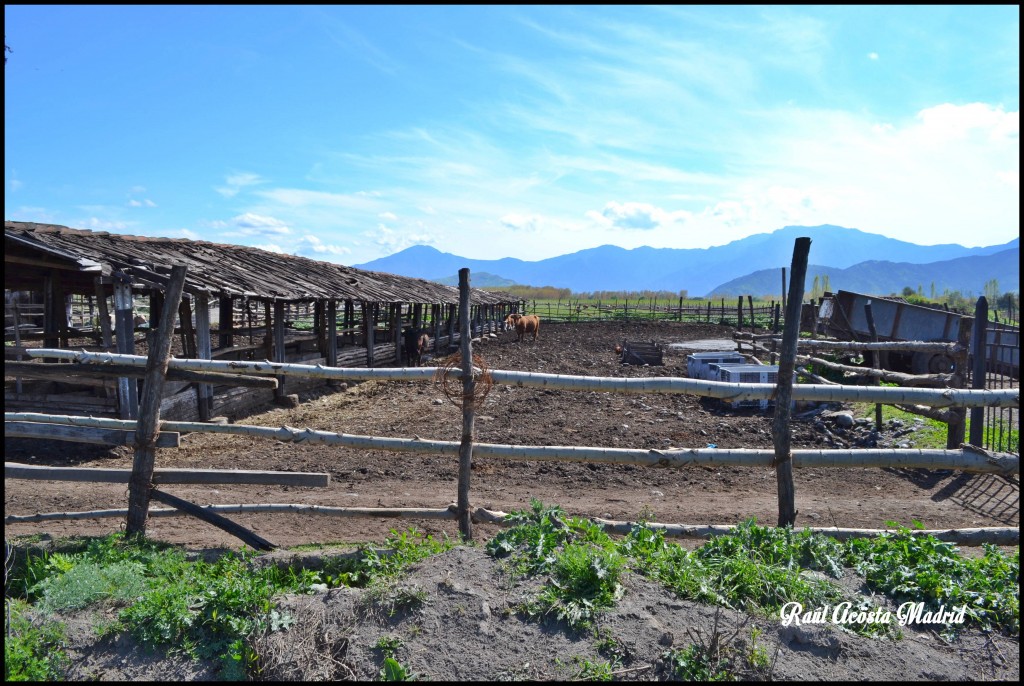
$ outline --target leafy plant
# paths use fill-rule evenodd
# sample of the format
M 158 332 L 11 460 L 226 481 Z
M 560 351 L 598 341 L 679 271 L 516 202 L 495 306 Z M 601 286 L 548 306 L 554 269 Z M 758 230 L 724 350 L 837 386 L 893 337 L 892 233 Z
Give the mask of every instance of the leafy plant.
M 1019 547 L 1011 557 L 990 544 L 983 545 L 984 555 L 976 559 L 962 557 L 953 544 L 940 541 L 932 536 L 913 535 L 910 529 L 895 522 L 886 523 L 897 530 L 872 539 L 854 539 L 847 544 L 847 562 L 863 575 L 869 587 L 888 595 L 898 602 L 923 602 L 927 610 L 966 606 L 965 618 L 969 622 L 982 627 L 999 629 L 1010 635 L 1019 635 Z
M 35 681 L 42 682 L 62 680 L 68 665 L 68 659 L 64 650 L 65 633 L 64 624 L 56 622 L 33 623 L 27 614 L 28 606 L 24 601 L 16 599 L 7 599 L 6 603 L 7 619 L 5 641 L 5 681 Z

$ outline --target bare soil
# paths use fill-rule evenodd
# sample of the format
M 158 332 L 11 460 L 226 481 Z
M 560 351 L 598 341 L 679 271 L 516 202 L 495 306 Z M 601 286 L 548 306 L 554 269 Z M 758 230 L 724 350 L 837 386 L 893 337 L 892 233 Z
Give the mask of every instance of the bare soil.
M 372 647 L 382 635 L 399 636 L 404 647 L 395 655 L 426 679 L 569 679 L 573 654 L 597 662 L 593 635 L 577 635 L 556 624 L 525 621 L 509 609 L 527 589 L 504 576 L 500 567 L 477 547 L 461 547 L 418 566 L 402 584 L 425 591 L 429 601 L 417 611 L 388 617 L 356 590 L 339 590 L 287 600 L 308 643 L 290 645 L 286 634 L 275 634 L 265 645 L 267 676 L 284 679 L 377 678 L 383 655 Z M 678 470 L 581 463 L 524 462 L 474 458 L 470 495 L 472 506 L 505 511 L 528 508 L 532 499 L 562 506 L 570 515 L 689 524 L 735 524 L 752 517 L 767 525 L 778 519 L 775 472 L 761 468 L 689 468 Z M 731 410 L 712 400 L 686 395 L 624 395 L 494 386 L 475 419 L 475 441 L 492 443 L 650 448 L 709 446 L 771 449 L 771 411 Z M 195 434 L 183 436 L 181 449 L 159 451 L 157 466 L 326 472 L 332 477 L 328 488 L 240 486 L 172 486 L 167 491 L 196 503 L 295 503 L 340 506 L 442 508 L 455 501 L 457 458 L 272 442 L 253 438 Z M 919 521 L 927 528 L 1018 525 L 1020 481 L 991 476 L 917 470 L 834 468 L 795 471 L 797 526 L 884 528 L 887 521 Z M 779 622 L 723 612 L 720 631 L 753 622 L 765 630 L 765 646 L 778 653 L 774 679 L 1016 679 L 1019 675 L 1019 641 L 969 632 L 950 645 L 932 631 L 911 629 L 903 641 L 874 641 L 824 627 L 781 628 Z M 518 343 L 511 332 L 473 346 L 489 368 L 597 376 L 686 376 L 686 342 L 718 339 L 730 350 L 732 329 L 711 324 L 619 323 L 542 325 L 539 341 Z M 367 382 L 304 395 L 298 408 L 274 407 L 237 423 L 319 429 L 364 435 L 460 441 L 461 413 L 434 383 Z M 669 645 L 681 646 L 712 634 L 715 609 L 682 601 L 640 577 L 628 576 L 626 597 L 601 624 L 631 648 L 619 678 L 658 679 L 657 658 Z M 411 527 L 439 536 L 458 537 L 455 522 L 254 513 L 230 517 L 279 546 L 382 541 L 390 530 Z M 126 507 L 125 485 L 5 480 L 5 515 Z M 82 643 L 77 678 L 210 678 L 209 666 L 170 665 L 120 639 L 99 646 Z M 792 447 L 914 445 L 914 422 L 871 435 L 869 427 L 842 428 L 831 420 L 836 404 L 792 424 Z M 35 464 L 131 468 L 132 451 L 7 438 L 5 460 Z M 237 539 L 197 519 L 151 518 L 147 535 L 195 550 L 240 547 Z M 124 526 L 121 519 L 6 525 L 6 538 L 37 533 L 51 538 L 107 534 Z M 664 366 L 622 365 L 614 347 L 626 341 L 665 345 Z M 493 525 L 474 525 L 474 541 L 483 542 L 497 531 Z M 303 660 L 304 651 L 323 656 L 326 649 L 334 658 Z

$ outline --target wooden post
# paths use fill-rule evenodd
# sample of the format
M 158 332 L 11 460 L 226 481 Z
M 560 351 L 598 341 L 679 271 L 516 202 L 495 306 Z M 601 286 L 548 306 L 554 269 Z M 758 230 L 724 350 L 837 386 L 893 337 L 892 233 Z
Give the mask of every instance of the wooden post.
M 781 268 L 782 286 L 782 292 L 781 296 L 782 302 L 782 310 L 786 312 L 786 295 L 787 291 L 786 274 L 786 267 Z
M 810 237 L 800 237 L 795 240 L 788 307 L 786 314 L 778 376 L 772 432 L 775 451 L 774 467 L 776 467 L 779 511 L 778 526 L 794 526 L 796 514 L 795 503 L 795 492 L 792 471 L 791 437 L 789 424 L 791 409 L 792 388 L 800 326 L 800 313 L 809 252 L 811 241 Z
M 327 344 L 325 352 L 326 366 L 337 366 L 338 348 L 337 315 L 336 300 L 330 299 L 326 305 L 326 328 Z
M 463 393 L 462 404 L 463 423 L 459 457 L 458 496 L 457 511 L 460 533 L 464 541 L 468 542 L 472 540 L 472 527 L 469 498 L 469 492 L 472 457 L 472 446 L 475 415 L 474 401 L 475 381 L 473 377 L 473 365 L 470 326 L 470 301 L 469 268 L 461 268 L 459 272 L 459 311 L 460 345 Z
M 182 344 L 182 349 L 184 357 L 195 360 L 198 356 L 196 336 L 192 321 L 192 309 L 190 300 L 183 298 L 178 308 L 178 315 Z
M 354 304 L 353 300 L 350 298 L 344 302 L 344 312 L 343 327 L 346 331 L 345 337 L 348 344 L 353 345 L 355 344 L 355 332 L 353 331 L 355 324 Z
M 274 301 L 273 314 L 273 361 L 280 363 L 286 362 L 285 338 L 285 302 L 281 300 Z M 278 376 L 278 387 L 274 393 L 276 401 L 284 398 L 286 394 L 285 389 L 286 376 Z
M 374 352 L 376 320 L 376 308 L 375 304 L 364 301 L 361 304 L 363 316 L 363 325 L 365 342 L 367 354 L 367 365 L 370 369 L 374 367 Z
M 878 339 L 871 307 L 871 301 L 867 300 L 864 307 L 866 319 L 872 341 L 877 343 Z M 876 431 L 881 432 L 882 428 L 882 404 L 875 403 L 875 419 Z M 878 351 L 872 351 L 872 368 L 877 369 L 881 369 L 880 354 Z M 881 377 L 875 377 L 873 384 L 877 386 L 881 384 Z
M 224 296 L 219 298 L 219 318 L 218 322 L 219 340 L 219 347 L 229 347 L 233 346 L 234 315 L 233 308 L 233 300 L 231 296 Z
M 196 358 L 207 360 L 212 360 L 212 346 L 209 297 L 205 294 L 195 296 L 196 339 Z M 208 384 L 197 384 L 198 414 L 201 421 L 208 421 L 212 416 L 212 403 L 213 399 L 212 386 Z
M 972 331 L 972 327 L 965 326 L 965 320 L 961 319 L 958 336 L 958 344 L 961 350 L 956 355 L 955 370 L 948 387 L 953 388 L 964 388 L 966 383 L 966 376 L 969 363 L 969 353 Z M 967 410 L 963 407 L 952 407 L 947 410 L 947 449 L 958 449 L 965 441 Z
M 154 344 L 149 348 L 142 398 L 135 435 L 136 445 L 132 473 L 129 483 L 129 496 L 126 535 L 145 535 L 146 522 L 155 463 L 156 440 L 159 432 L 159 415 L 163 386 L 170 358 L 170 351 L 174 328 L 175 312 L 181 299 L 185 280 L 186 268 L 180 265 L 174 265 L 171 272 L 160 320 L 162 324 L 154 338 Z
M 442 305 L 438 304 L 431 304 L 431 319 L 434 329 L 433 352 L 434 356 L 437 357 L 439 353 L 439 341 L 441 333 L 441 317 Z
M 737 306 L 737 331 L 742 330 L 744 318 L 743 317 L 743 297 L 739 295 Z
M 774 303 L 773 328 L 773 333 L 779 333 L 780 328 L 781 310 L 781 303 Z
M 326 301 L 321 299 L 317 299 L 314 304 L 313 328 L 316 338 L 317 351 L 326 359 L 327 355 L 327 328 Z
M 96 294 L 98 317 L 98 322 L 101 332 L 101 345 L 106 349 L 112 348 L 113 342 L 113 335 L 107 302 L 105 289 L 100 277 L 95 277 L 94 284 Z
M 977 301 L 975 310 L 971 349 L 973 355 L 972 374 L 972 389 L 984 389 L 986 380 L 987 334 L 988 310 L 987 298 L 982 296 Z M 971 408 L 970 413 L 970 433 L 969 444 L 983 448 L 984 408 Z
M 263 300 L 265 321 L 264 324 L 264 339 L 263 343 L 264 351 L 264 359 L 272 361 L 274 359 L 273 328 L 272 303 L 270 299 Z
M 750 314 L 751 324 L 751 332 L 754 333 L 756 328 L 755 323 L 754 308 L 752 299 L 752 295 L 748 295 L 747 298 L 748 302 L 748 306 Z
M 404 346 L 401 345 L 402 339 L 401 322 L 402 324 L 402 305 L 399 301 L 390 305 L 391 336 L 395 351 L 396 362 L 398 366 L 403 366 L 404 350 Z
M 454 344 L 454 333 L 455 323 L 456 305 L 449 305 L 448 308 L 447 345 L 446 352 L 450 353 Z
M 114 292 L 115 318 L 115 329 L 117 344 L 117 353 L 122 354 L 134 354 L 133 299 L 131 284 L 129 279 L 120 275 L 115 275 Z M 118 392 L 119 416 L 123 419 L 137 419 L 139 410 L 138 387 L 136 380 L 125 377 L 118 377 Z

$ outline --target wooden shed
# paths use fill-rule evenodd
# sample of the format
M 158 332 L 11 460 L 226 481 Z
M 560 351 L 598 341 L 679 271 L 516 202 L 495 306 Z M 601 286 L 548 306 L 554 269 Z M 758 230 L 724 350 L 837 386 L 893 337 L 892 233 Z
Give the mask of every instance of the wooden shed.
M 457 344 L 459 289 L 424 280 L 371 271 L 248 247 L 182 239 L 153 238 L 74 229 L 57 225 L 5 221 L 5 406 L 8 411 L 66 412 L 131 419 L 137 414 L 138 381 L 125 379 L 115 382 L 82 375 L 60 374 L 59 365 L 23 360 L 26 346 L 144 354 L 148 337 L 163 324 L 158 319 L 172 266 L 188 268 L 175 334 L 174 356 L 218 360 L 265 360 L 348 367 L 370 367 L 405 364 L 401 333 L 409 326 L 428 331 L 434 354 L 445 354 Z M 168 380 L 161 410 L 162 418 L 187 420 L 243 416 L 257 407 L 322 382 L 291 379 L 274 390 L 224 387 Z M 470 313 L 473 335 L 500 331 L 500 324 L 517 303 L 513 298 L 473 288 Z

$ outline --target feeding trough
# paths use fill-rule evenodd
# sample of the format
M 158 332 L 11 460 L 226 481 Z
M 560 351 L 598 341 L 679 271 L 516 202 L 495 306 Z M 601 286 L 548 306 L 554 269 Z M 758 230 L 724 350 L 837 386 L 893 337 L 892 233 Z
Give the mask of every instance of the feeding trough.
M 646 365 L 663 365 L 663 351 L 662 347 L 654 342 L 627 342 L 622 344 L 621 361 L 623 364 Z

